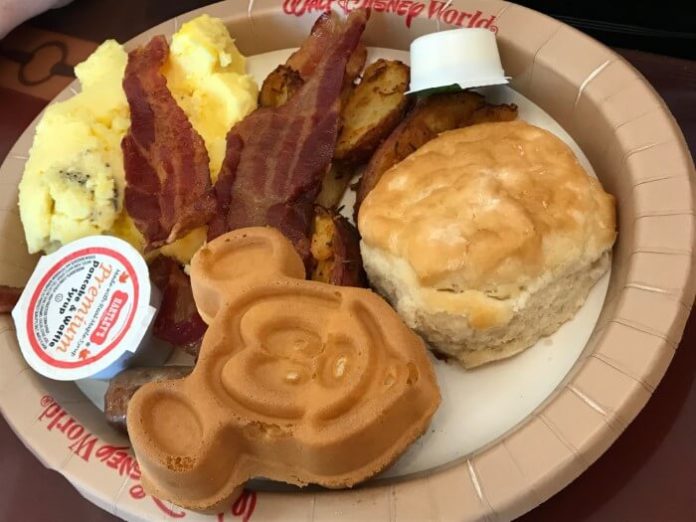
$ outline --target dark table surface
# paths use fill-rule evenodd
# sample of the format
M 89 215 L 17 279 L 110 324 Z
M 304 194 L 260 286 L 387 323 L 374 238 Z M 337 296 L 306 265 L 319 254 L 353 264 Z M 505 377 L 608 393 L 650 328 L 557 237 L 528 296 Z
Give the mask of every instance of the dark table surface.
M 696 521 L 696 345 L 696 314 L 692 313 L 681 343 L 663 381 L 645 408 L 611 448 L 574 483 L 520 519 L 526 521 Z M 47 13 L 21 26 L 0 42 L 0 159 L 4 158 L 16 139 L 46 103 L 70 81 L 70 67 L 85 58 L 102 39 L 113 37 L 123 41 L 155 24 L 206 3 L 198 0 L 180 0 L 175 2 L 128 0 L 79 0 L 68 7 Z M 116 519 L 82 498 L 63 477 L 43 467 L 22 444 L 0 417 L 0 469 L 4 478 L 0 493 L 0 521 L 111 521 Z M 630 50 L 618 49 L 649 80 L 666 101 L 681 127 L 693 154 L 696 150 L 696 62 Z M 56 52 L 31 55 L 31 51 L 48 41 L 58 43 Z M 19 61 L 25 61 L 25 82 L 18 80 Z

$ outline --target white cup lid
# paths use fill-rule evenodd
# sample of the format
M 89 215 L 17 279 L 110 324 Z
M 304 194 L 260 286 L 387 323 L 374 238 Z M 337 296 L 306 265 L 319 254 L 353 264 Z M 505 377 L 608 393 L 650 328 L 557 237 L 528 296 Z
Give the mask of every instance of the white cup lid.
M 463 89 L 509 83 L 503 70 L 494 33 L 486 28 L 465 28 L 433 33 L 415 39 L 410 46 L 411 79 L 409 93 L 456 85 Z

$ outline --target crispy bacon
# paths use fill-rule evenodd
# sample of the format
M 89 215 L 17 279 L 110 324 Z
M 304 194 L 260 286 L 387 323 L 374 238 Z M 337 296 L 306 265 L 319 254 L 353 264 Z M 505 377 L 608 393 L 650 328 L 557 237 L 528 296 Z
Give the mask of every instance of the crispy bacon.
M 146 46 L 130 51 L 123 84 L 130 108 L 131 128 L 122 141 L 126 178 L 125 207 L 146 240 L 148 250 L 179 239 L 191 230 L 207 223 L 215 211 L 216 207 L 210 179 L 208 154 L 203 140 L 192 126 L 183 110 L 179 107 L 169 90 L 160 69 L 167 59 L 169 48 L 164 36 L 155 36 Z
M 7 313 L 11 312 L 14 307 L 19 299 L 22 293 L 23 289 L 2 285 L 0 285 L 0 313 Z
M 291 55 L 286 62 L 286 66 L 290 67 L 299 73 L 303 80 L 307 81 L 312 75 L 326 53 L 328 48 L 335 42 L 336 36 L 344 31 L 344 21 L 338 13 L 331 11 L 320 16 L 313 25 L 309 37 L 304 40 L 300 48 Z M 352 83 L 362 70 L 364 66 L 367 52 L 365 46 L 359 43 L 351 53 L 345 68 L 345 83 Z M 365 12 L 366 20 L 369 15 Z
M 226 155 L 215 189 L 219 210 L 209 226 L 208 235 L 211 239 L 227 231 L 248 226 L 273 226 L 279 229 L 291 240 L 309 268 L 312 262 L 309 250 L 314 201 L 320 189 L 322 178 L 332 158 L 337 136 L 339 113 L 339 101 L 346 61 L 357 45 L 367 20 L 366 11 L 355 11 L 333 32 L 331 42 L 325 42 L 324 53 L 310 78 L 288 102 L 277 108 L 260 108 L 234 127 L 228 135 Z
M 162 300 L 159 311 L 155 319 L 153 330 L 154 335 L 163 340 L 181 348 L 193 355 L 197 355 L 201 339 L 207 328 L 205 324 L 198 313 L 193 296 L 189 278 L 175 261 L 165 256 L 159 256 L 150 265 L 150 276 L 153 282 L 160 290 L 162 294 Z
M 343 23 L 339 15 L 333 11 L 325 14 L 318 18 L 313 27 L 310 34 L 303 42 L 300 48 L 289 57 L 285 64 L 281 64 L 265 78 L 259 92 L 259 105 L 263 107 L 277 107 L 287 102 L 313 74 L 323 55 L 343 29 Z M 341 98 L 343 104 L 354 87 L 354 83 L 363 70 L 367 55 L 367 49 L 362 43 L 358 43 L 348 59 L 345 68 Z

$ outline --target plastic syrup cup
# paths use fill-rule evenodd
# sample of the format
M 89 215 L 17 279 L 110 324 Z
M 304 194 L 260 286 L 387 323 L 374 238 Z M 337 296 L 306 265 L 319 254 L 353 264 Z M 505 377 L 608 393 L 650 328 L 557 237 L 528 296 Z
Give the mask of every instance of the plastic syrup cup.
M 152 341 L 150 331 L 160 297 L 159 292 L 151 286 L 147 265 L 141 254 L 125 241 L 109 236 L 91 236 L 70 243 L 57 251 L 40 259 L 19 301 L 12 312 L 20 348 L 25 359 L 34 370 L 48 378 L 64 381 L 88 378 L 108 379 L 127 367 L 136 354 L 151 363 L 162 362 L 170 355 L 160 344 Z M 161 351 L 159 355 L 147 351 Z
M 457 85 L 462 89 L 492 85 L 507 84 L 508 80 L 503 70 L 494 33 L 486 28 L 465 28 L 432 33 L 415 39 L 410 46 L 411 80 L 409 94 L 427 90 L 435 89 Z

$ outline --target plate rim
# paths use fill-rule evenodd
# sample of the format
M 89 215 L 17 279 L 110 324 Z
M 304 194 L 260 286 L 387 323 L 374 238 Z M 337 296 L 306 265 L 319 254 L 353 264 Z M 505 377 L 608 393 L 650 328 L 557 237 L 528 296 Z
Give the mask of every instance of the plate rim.
M 531 71 L 554 65 L 552 42 L 580 44 L 601 58 L 592 77 L 580 85 L 574 107 L 593 94 L 594 81 L 606 68 L 638 85 L 638 101 L 655 108 L 649 115 L 671 119 L 670 135 L 646 148 L 633 147 L 634 133 L 619 137 L 627 153 L 619 169 L 635 183 L 623 197 L 635 220 L 635 229 L 619 229 L 619 234 L 631 234 L 633 250 L 618 271 L 615 265 L 611 279 L 633 276 L 604 301 L 603 313 L 582 355 L 557 389 L 528 417 L 503 436 L 469 456 L 431 470 L 404 477 L 372 482 L 352 490 L 291 493 L 256 492 L 254 519 L 271 516 L 275 508 L 317 518 L 348 508 L 355 516 L 407 513 L 408 518 L 424 518 L 449 514 L 468 519 L 492 517 L 513 518 L 537 506 L 575 479 L 614 442 L 645 404 L 666 371 L 682 334 L 696 292 L 696 266 L 681 272 L 676 286 L 640 284 L 653 278 L 649 255 L 692 256 L 695 235 L 693 164 L 682 134 L 662 100 L 647 81 L 623 58 L 585 34 L 533 10 L 499 0 L 454 0 L 451 5 L 463 11 L 477 9 L 496 13 L 499 37 L 510 39 L 509 49 L 515 50 L 517 33 L 505 32 L 510 23 L 530 23 L 549 37 L 535 50 Z M 637 157 L 644 151 L 667 144 L 675 146 L 681 157 L 670 156 L 673 166 L 686 175 L 686 183 L 692 191 L 683 209 L 664 208 L 664 201 L 637 188 L 652 181 L 636 177 L 643 165 Z M 228 0 L 180 15 L 151 28 L 123 44 L 128 48 L 160 33 L 171 34 L 182 22 L 203 13 L 223 18 L 226 24 L 250 22 L 258 14 L 277 16 L 283 15 L 281 1 L 259 0 L 248 5 Z M 0 393 L 0 410 L 19 437 L 45 465 L 62 473 L 83 494 L 89 482 L 83 472 L 70 471 L 71 458 L 59 464 L 50 452 L 56 450 L 52 444 L 34 444 L 24 433 L 29 425 L 18 421 L 17 408 Z M 101 498 L 101 507 L 113 505 L 112 513 L 139 518 L 154 510 L 159 513 L 152 503 L 128 505 L 129 496 L 122 494 L 132 477 L 126 477 L 114 498 Z M 627 355 L 609 349 L 627 338 L 644 339 L 651 349 L 644 354 L 644 376 L 620 358 Z M 12 382 L 4 371 L 0 391 L 16 380 L 39 391 L 42 398 L 51 386 L 37 378 L 18 360 Z M 569 408 L 588 421 L 586 438 L 579 442 L 567 430 L 577 422 L 562 411 Z M 30 139 L 41 112 L 9 152 L 0 170 L 0 180 L 11 167 L 7 165 L 18 146 Z M 654 238 L 675 222 L 691 230 L 691 236 L 673 235 L 659 245 Z M 540 89 L 533 75 L 523 70 L 512 83 L 514 88 Z M 70 414 L 82 403 L 62 388 L 55 398 Z M 15 331 L 9 316 L 0 316 L 0 335 Z M 659 322 L 646 321 L 646 312 L 656 307 L 663 311 Z M 574 132 L 551 111 L 531 98 L 549 113 L 579 142 Z M 621 124 L 631 129 L 644 115 Z M 649 119 L 633 133 L 648 132 Z M 49 103 L 69 94 L 70 85 Z M 610 375 L 610 384 L 621 381 L 619 390 L 605 384 Z M 526 453 L 531 452 L 544 462 L 533 461 Z M 313 21 L 317 12 L 303 15 Z M 250 15 L 246 8 L 255 6 Z

